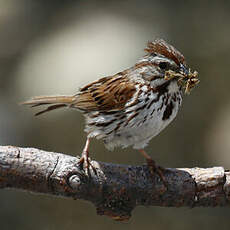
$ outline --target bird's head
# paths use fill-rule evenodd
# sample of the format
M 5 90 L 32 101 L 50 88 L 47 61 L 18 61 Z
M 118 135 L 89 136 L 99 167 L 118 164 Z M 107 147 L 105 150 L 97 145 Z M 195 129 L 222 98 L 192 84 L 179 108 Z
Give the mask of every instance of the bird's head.
M 182 86 L 185 90 L 186 94 L 190 92 L 193 87 L 199 83 L 198 76 L 198 71 L 192 71 L 188 68 L 183 55 L 177 50 L 172 46 L 167 43 L 161 39 L 157 39 L 152 42 L 148 42 L 147 48 L 145 50 L 148 54 L 143 58 L 147 60 L 152 69 L 152 75 L 150 74 L 146 77 L 151 81 L 155 81 L 155 85 L 163 83 L 167 81 L 177 81 L 178 85 Z M 141 65 L 142 61 L 138 64 Z

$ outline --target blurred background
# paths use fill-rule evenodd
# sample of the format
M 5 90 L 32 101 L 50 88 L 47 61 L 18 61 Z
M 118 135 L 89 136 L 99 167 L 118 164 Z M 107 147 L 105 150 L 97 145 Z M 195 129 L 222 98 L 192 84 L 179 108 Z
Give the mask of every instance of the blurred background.
M 147 150 L 158 163 L 166 167 L 200 167 L 223 166 L 230 169 L 230 73 L 229 69 L 230 51 L 230 1 L 170 1 L 144 0 L 88 1 L 8 0 L 0 0 L 0 145 L 14 145 L 24 147 L 33 147 L 70 154 L 80 154 L 86 138 L 83 116 L 76 111 L 62 109 L 39 117 L 33 117 L 34 110 L 18 105 L 18 103 L 35 95 L 74 94 L 83 85 L 104 76 L 113 74 L 131 66 L 143 55 L 146 42 L 155 38 L 162 38 L 172 44 L 182 52 L 191 68 L 198 71 L 201 81 L 198 87 L 192 91 L 191 95 L 185 97 L 182 108 L 174 122 L 158 136 L 152 140 Z M 95 229 L 188 229 L 201 228 L 210 230 L 219 228 L 230 229 L 230 208 L 183 208 L 139 207 L 134 210 L 132 219 L 127 224 L 115 222 L 106 217 L 98 216 L 92 204 L 90 203 L 27 193 L 13 190 L 2 190 L 0 194 L 0 217 L 1 229 L 35 229 Z M 138 152 L 131 149 L 123 150 L 118 149 L 113 152 L 106 150 L 101 141 L 93 141 L 90 150 L 92 158 L 102 161 L 129 164 L 143 164 L 144 160 Z

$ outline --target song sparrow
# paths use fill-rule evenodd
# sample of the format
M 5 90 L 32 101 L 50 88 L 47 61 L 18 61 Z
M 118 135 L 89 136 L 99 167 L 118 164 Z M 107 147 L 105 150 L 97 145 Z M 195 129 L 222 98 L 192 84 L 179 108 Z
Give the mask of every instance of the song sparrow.
M 164 179 L 160 169 L 147 153 L 143 150 L 151 139 L 158 134 L 176 117 L 179 107 L 182 102 L 182 89 L 185 88 L 185 93 L 187 93 L 198 83 L 197 72 L 191 72 L 186 65 L 183 55 L 172 46 L 168 44 L 162 39 L 157 39 L 152 42 L 149 42 L 146 49 L 146 55 L 139 60 L 135 65 L 130 68 L 111 76 L 104 77 L 81 88 L 77 94 L 70 96 L 47 96 L 35 97 L 23 103 L 34 107 L 48 104 L 47 108 L 37 113 L 37 115 L 56 109 L 64 107 L 77 109 L 83 112 L 86 119 L 86 125 L 87 141 L 82 153 L 80 160 L 88 168 L 90 163 L 88 156 L 88 151 L 90 139 L 94 137 L 103 140 L 106 147 L 112 150 L 115 146 L 120 146 L 124 148 L 130 146 L 140 151 L 146 159 L 148 164 Z

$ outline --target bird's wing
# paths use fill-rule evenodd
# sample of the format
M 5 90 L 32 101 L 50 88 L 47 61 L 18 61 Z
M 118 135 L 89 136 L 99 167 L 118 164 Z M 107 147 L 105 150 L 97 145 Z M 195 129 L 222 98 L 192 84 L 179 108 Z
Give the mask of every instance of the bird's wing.
M 130 81 L 128 78 L 121 74 L 119 74 L 109 77 L 105 77 L 83 87 L 77 95 L 75 95 L 76 99 L 72 104 L 71 107 L 75 107 L 84 111 L 96 111 L 94 110 L 103 111 L 115 111 L 123 109 L 126 103 L 131 99 L 133 95 L 136 91 L 135 83 Z

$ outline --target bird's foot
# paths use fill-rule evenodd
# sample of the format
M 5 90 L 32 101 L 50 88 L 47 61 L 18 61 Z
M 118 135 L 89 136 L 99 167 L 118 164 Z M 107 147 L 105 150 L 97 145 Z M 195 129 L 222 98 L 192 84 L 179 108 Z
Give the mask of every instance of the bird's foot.
M 155 176 L 155 173 L 157 173 L 161 180 L 163 184 L 165 189 L 164 190 L 165 192 L 168 188 L 168 184 L 165 178 L 164 174 L 166 171 L 166 169 L 162 167 L 157 165 L 153 159 L 143 150 L 145 149 L 139 149 L 140 153 L 143 155 L 146 160 L 148 166 L 151 174 L 153 176 Z
M 78 162 L 78 165 L 82 167 L 82 169 L 85 169 L 88 175 L 90 175 L 89 172 L 89 167 L 90 169 L 90 166 L 96 175 L 96 170 L 94 166 L 92 165 L 91 160 L 89 157 L 89 152 L 87 151 L 83 151 L 80 158 Z
M 154 177 L 156 172 L 157 174 L 160 178 L 165 188 L 166 191 L 168 188 L 168 184 L 166 179 L 164 175 L 164 174 L 166 171 L 166 169 L 156 164 L 156 162 L 151 158 L 147 158 L 149 159 L 146 159 L 148 167 L 149 167 L 150 172 Z

